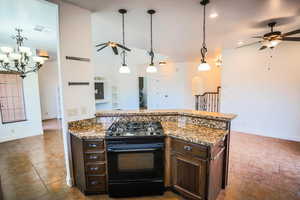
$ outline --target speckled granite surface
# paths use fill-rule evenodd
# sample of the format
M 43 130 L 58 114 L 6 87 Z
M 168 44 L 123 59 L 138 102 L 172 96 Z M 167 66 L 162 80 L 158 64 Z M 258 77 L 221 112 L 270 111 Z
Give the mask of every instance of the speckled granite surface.
M 215 144 L 221 140 L 227 135 L 228 131 L 226 130 L 210 128 L 202 126 L 187 123 L 183 123 L 173 122 L 162 122 L 163 127 L 165 135 L 176 138 L 183 139 L 183 140 L 199 144 L 211 146 Z M 74 135 L 80 138 L 85 139 L 103 139 L 105 136 L 105 131 L 110 125 L 110 123 L 104 124 L 99 123 L 97 124 L 81 123 L 85 126 L 72 126 L 69 128 L 69 132 Z
M 162 122 L 162 125 L 164 129 L 164 133 L 168 136 L 184 140 L 186 141 L 204 145 L 211 146 L 212 146 L 220 141 L 224 139 L 224 137 L 228 134 L 228 130 L 216 129 L 187 123 L 185 124 L 181 124 L 173 122 Z
M 209 119 L 225 121 L 230 121 L 236 117 L 236 115 L 232 114 L 226 114 L 220 113 L 208 112 L 193 110 L 185 110 L 176 109 L 172 110 L 132 110 L 112 111 L 105 111 L 97 112 L 96 115 L 98 117 L 106 117 L 133 116 L 139 115 L 144 116 L 154 116 L 158 115 L 161 116 L 172 115 L 176 115 L 192 117 L 199 117 L 205 119 Z

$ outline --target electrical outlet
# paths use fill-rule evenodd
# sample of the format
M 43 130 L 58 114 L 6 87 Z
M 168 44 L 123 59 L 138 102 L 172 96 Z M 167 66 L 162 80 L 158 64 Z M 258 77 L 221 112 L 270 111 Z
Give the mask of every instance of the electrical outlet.
M 73 117 L 78 115 L 78 110 L 75 108 L 71 109 L 69 109 L 68 108 L 67 113 L 69 117 Z
M 87 108 L 85 107 L 81 107 L 81 114 L 83 115 L 87 114 Z

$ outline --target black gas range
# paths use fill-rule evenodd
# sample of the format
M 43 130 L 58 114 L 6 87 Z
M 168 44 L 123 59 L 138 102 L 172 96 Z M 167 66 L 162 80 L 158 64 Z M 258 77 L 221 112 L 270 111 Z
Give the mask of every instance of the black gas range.
M 164 190 L 164 149 L 165 149 L 163 128 L 160 122 L 114 122 L 109 128 L 106 133 L 106 142 L 108 166 L 108 194 L 112 197 L 140 196 L 145 195 L 154 195 L 163 194 Z
M 106 138 L 110 139 L 114 139 L 119 138 L 117 137 L 123 138 L 127 137 L 129 139 L 133 137 L 150 137 L 148 136 L 164 137 L 163 129 L 161 123 L 156 121 L 157 122 L 145 122 L 141 121 L 143 122 L 116 122 L 112 124 L 109 128 L 106 133 Z

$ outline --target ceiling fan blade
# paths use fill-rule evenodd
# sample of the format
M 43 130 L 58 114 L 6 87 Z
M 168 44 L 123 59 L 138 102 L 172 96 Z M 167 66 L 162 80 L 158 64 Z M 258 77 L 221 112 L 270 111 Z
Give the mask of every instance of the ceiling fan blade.
M 262 48 L 261 46 L 259 50 L 263 50 L 267 48 L 267 46 L 262 46 Z
M 250 46 L 261 43 L 261 41 L 256 41 L 258 42 L 255 42 L 247 44 L 240 46 L 236 47 L 238 50 L 238 48 L 242 48 L 245 47 Z
M 97 52 L 98 52 L 107 47 L 107 46 L 108 45 L 104 46 L 97 50 Z
M 254 36 L 251 38 L 259 38 L 259 39 L 264 37 L 262 36 Z
M 107 43 L 102 43 L 95 46 L 98 47 L 104 45 L 105 45 L 109 44 L 106 42 Z
M 116 44 L 117 46 L 121 48 L 127 50 L 125 51 L 130 51 L 132 50 L 120 44 Z
M 282 40 L 285 41 L 300 41 L 300 37 L 283 37 Z
M 117 47 L 113 46 L 112 49 L 115 55 L 118 55 L 118 51 Z
M 298 34 L 300 33 L 300 29 L 292 31 L 282 34 L 283 37 L 291 35 Z

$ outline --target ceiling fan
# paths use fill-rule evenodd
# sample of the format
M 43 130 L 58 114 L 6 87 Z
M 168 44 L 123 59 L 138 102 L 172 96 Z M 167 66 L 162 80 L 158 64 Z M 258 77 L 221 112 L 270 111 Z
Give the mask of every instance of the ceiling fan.
M 268 23 L 269 28 L 270 26 L 271 32 L 267 33 L 262 36 L 256 36 L 252 38 L 258 38 L 262 40 L 255 42 L 237 47 L 238 48 L 240 48 L 257 44 L 261 43 L 260 44 L 262 45 L 259 50 L 263 50 L 267 48 L 273 48 L 283 41 L 289 41 L 300 42 L 300 37 L 286 37 L 293 35 L 298 34 L 300 33 L 300 29 L 294 30 L 286 33 L 282 33 L 279 31 L 274 31 L 274 28 L 276 24 L 276 22 L 272 22 Z
M 115 55 L 118 55 L 119 54 L 118 47 L 122 49 L 127 51 L 131 51 L 132 50 L 118 43 L 109 41 L 108 42 L 96 45 L 96 47 L 102 47 L 97 50 L 98 52 L 102 50 L 107 47 L 111 47 Z
M 102 47 L 97 50 L 97 52 L 98 52 L 102 50 L 107 47 L 111 47 L 115 55 L 118 55 L 119 53 L 118 48 L 121 48 L 124 52 L 124 50 L 129 51 L 130 51 L 132 50 L 123 45 L 115 42 L 107 41 L 109 42 L 102 43 L 95 46 L 98 47 Z M 127 10 L 123 9 L 120 9 L 119 12 L 120 13 L 122 14 L 122 28 L 123 40 L 123 44 L 125 44 L 124 39 L 124 14 L 127 13 Z

